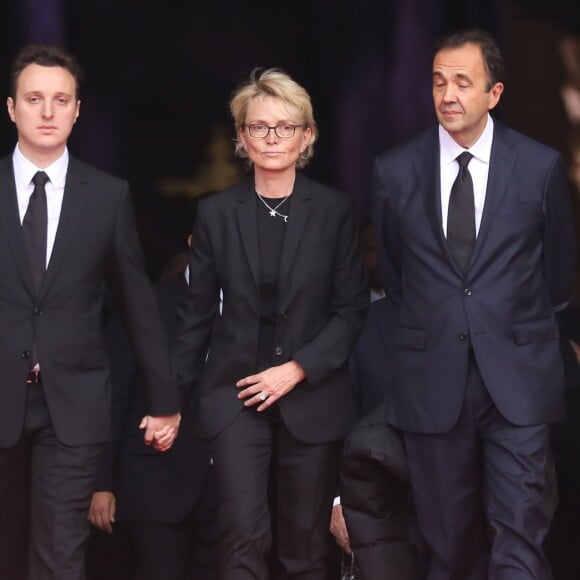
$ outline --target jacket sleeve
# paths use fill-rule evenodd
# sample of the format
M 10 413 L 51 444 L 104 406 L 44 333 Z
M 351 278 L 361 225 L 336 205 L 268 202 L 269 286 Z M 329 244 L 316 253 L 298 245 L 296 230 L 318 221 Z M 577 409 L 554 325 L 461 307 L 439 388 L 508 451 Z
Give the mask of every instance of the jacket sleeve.
M 113 277 L 116 302 L 115 306 L 123 312 L 128 333 L 136 355 L 138 365 L 143 374 L 149 398 L 149 411 L 151 415 L 161 416 L 173 414 L 179 411 L 181 406 L 181 397 L 178 389 L 172 378 L 169 346 L 161 319 L 155 293 L 145 271 L 143 255 L 139 241 L 128 187 L 125 182 L 120 198 L 115 228 L 113 267 Z
M 204 210 L 204 202 L 200 200 L 197 212 L 197 216 L 192 235 L 189 264 L 190 285 L 177 309 L 177 325 L 176 340 L 173 350 L 174 369 L 180 389 L 185 393 L 198 381 L 208 350 L 211 335 L 219 308 L 220 298 L 220 285 L 218 281 L 208 228 Z
M 354 218 L 355 213 L 352 204 L 344 204 L 343 215 L 336 238 L 337 250 L 335 256 L 330 313 L 329 319 L 316 336 L 299 347 L 292 357 L 304 369 L 307 379 L 307 386 L 312 386 L 319 382 L 347 362 L 364 322 L 369 301 L 369 293 L 367 277 L 359 250 L 357 231 Z

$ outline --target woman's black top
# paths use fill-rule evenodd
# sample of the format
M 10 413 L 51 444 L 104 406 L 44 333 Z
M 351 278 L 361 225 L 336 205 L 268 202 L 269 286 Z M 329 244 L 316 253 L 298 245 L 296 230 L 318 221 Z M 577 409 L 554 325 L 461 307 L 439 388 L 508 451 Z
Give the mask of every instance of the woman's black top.
M 257 223 L 260 265 L 259 284 L 260 320 L 258 349 L 256 363 L 256 373 L 272 366 L 272 356 L 275 328 L 278 316 L 278 285 L 280 256 L 287 224 L 284 218 L 278 215 L 271 216 L 269 210 L 260 199 L 256 196 Z M 291 201 L 291 196 L 277 210 L 285 216 L 289 216 Z M 265 202 L 272 208 L 280 204 L 281 198 L 264 198 Z

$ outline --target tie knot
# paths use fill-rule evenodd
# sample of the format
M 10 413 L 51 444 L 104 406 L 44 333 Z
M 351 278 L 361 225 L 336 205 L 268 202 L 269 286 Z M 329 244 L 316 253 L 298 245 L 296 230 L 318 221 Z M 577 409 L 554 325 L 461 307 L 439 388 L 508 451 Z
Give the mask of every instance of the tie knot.
M 32 181 L 35 186 L 44 186 L 49 180 L 49 178 L 47 174 L 43 171 L 39 171 L 33 176 Z
M 456 159 L 458 162 L 461 168 L 463 169 L 467 168 L 468 165 L 473 156 L 471 153 L 467 152 L 462 152 Z

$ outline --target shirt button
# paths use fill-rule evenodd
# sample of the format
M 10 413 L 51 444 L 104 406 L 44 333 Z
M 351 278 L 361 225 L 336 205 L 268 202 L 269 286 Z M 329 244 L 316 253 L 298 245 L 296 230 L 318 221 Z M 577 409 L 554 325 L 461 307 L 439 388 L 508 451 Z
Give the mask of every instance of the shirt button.
M 464 295 L 466 296 L 470 296 L 472 295 L 472 291 L 468 288 L 464 289 Z
M 464 341 L 468 339 L 469 335 L 468 333 L 463 332 L 459 334 L 459 339 L 460 341 Z
M 283 353 L 284 352 L 282 347 L 281 346 L 277 346 L 274 351 L 276 356 L 281 356 Z

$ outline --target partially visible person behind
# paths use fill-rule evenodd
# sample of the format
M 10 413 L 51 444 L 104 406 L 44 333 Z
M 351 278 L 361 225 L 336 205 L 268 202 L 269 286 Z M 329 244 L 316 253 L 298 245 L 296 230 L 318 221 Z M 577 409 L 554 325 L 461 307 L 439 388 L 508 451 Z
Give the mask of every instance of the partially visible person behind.
M 395 355 L 394 334 L 398 313 L 398 308 L 387 296 L 371 302 L 365 324 L 350 358 L 350 367 L 355 383 L 359 414 L 361 418 L 368 414 L 386 399 L 389 400 L 393 389 L 392 383 L 395 375 Z
M 101 531 L 119 535 L 119 545 L 128 537 L 134 568 L 122 579 L 157 580 L 218 580 L 217 536 L 217 496 L 208 443 L 195 437 L 191 391 L 185 398 L 179 438 L 168 452 L 162 454 L 144 449 L 140 440 L 138 425 L 147 403 L 147 394 L 142 378 L 135 373 L 134 358 L 119 319 L 113 316 L 108 325 L 113 374 L 113 443 L 107 450 L 101 462 L 89 512 L 89 521 Z M 186 293 L 188 284 L 194 284 L 187 269 L 161 280 L 157 285 L 157 298 L 168 340 L 173 345 L 175 338 L 178 305 Z M 97 535 L 91 560 L 96 568 L 114 542 L 106 542 Z
M 360 421 L 347 437 L 341 464 L 340 503 L 334 506 L 330 529 L 341 549 L 348 554 L 354 552 L 361 580 L 380 580 L 391 577 L 400 580 L 415 580 L 420 577 L 421 563 L 420 553 L 410 500 L 410 491 L 404 451 L 400 434 L 385 421 L 395 375 L 394 344 L 394 331 L 399 309 L 386 297 L 371 302 L 366 321 L 350 359 L 350 365 L 357 392 Z
M 81 70 L 72 55 L 57 47 L 30 44 L 19 52 L 12 63 L 10 95 L 7 100 L 8 113 L 16 127 L 18 142 L 12 155 L 0 161 L 0 499 L 0 577 L 12 580 L 84 580 L 84 550 L 89 534 L 87 516 L 97 466 L 109 433 L 110 407 L 109 367 L 102 331 L 102 312 L 106 286 L 111 287 L 116 304 L 121 305 L 145 377 L 150 401 L 141 423 L 146 443 L 162 451 L 169 449 L 179 429 L 181 397 L 171 378 L 169 351 L 153 292 L 144 269 L 127 183 L 85 164 L 70 155 L 66 143 L 80 112 L 79 82 Z
M 381 282 L 378 275 L 377 266 L 376 243 L 374 234 L 371 223 L 368 223 L 361 227 L 359 234 L 360 248 L 363 261 L 368 270 L 369 278 L 369 284 L 370 298 L 371 302 L 379 300 L 385 296 L 385 291 L 381 286 Z
M 574 227 L 566 168 L 559 153 L 503 125 L 489 115 L 503 96 L 503 58 L 494 40 L 485 31 L 465 30 L 444 38 L 434 56 L 432 72 L 434 109 L 439 123 L 414 140 L 377 158 L 373 175 L 373 216 L 384 286 L 399 309 L 395 332 L 395 379 L 387 418 L 403 433 L 412 494 L 420 528 L 428 553 L 428 580 L 549 580 L 553 576 L 542 547 L 556 506 L 554 467 L 548 425 L 563 418 L 563 371 L 555 313 L 565 308 L 571 295 L 574 266 Z
M 317 134 L 310 98 L 305 89 L 280 70 L 255 70 L 248 81 L 235 91 L 230 106 L 237 134 L 236 149 L 253 171 L 244 182 L 200 201 L 190 256 L 190 271 L 193 281 L 180 312 L 180 334 L 176 348 L 176 366 L 180 387 L 197 389 L 199 432 L 209 440 L 217 478 L 221 540 L 221 580 L 291 579 L 326 580 L 326 558 L 331 545 L 328 530 L 342 441 L 357 415 L 347 361 L 364 320 L 369 299 L 363 265 L 359 255 L 356 224 L 351 197 L 310 180 L 297 171 L 309 161 Z M 223 314 L 213 326 L 220 299 L 220 288 L 223 292 Z M 268 573 L 271 560 L 275 572 Z

